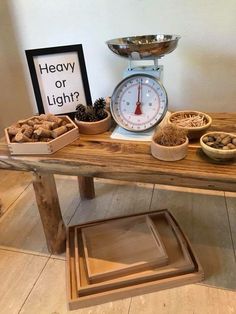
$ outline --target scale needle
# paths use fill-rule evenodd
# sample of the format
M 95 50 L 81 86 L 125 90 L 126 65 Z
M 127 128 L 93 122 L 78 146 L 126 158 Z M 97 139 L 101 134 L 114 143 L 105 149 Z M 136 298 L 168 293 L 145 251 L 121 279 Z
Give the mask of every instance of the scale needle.
M 138 90 L 138 99 L 136 103 L 136 108 L 134 114 L 136 115 L 140 115 L 142 114 L 141 107 L 140 97 L 141 87 L 141 80 L 139 81 Z

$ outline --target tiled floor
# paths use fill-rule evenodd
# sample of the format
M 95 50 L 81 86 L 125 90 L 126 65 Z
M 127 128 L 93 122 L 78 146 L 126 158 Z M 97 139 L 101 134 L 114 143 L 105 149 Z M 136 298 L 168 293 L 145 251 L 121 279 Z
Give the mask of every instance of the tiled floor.
M 132 213 L 164 208 L 168 208 L 175 216 L 182 227 L 185 231 L 194 247 L 206 273 L 206 280 L 201 284 L 187 286 L 116 301 L 72 312 L 84 314 L 92 313 L 117 313 L 121 314 L 158 313 L 178 314 L 197 313 L 201 314 L 210 313 L 236 313 L 236 264 L 235 260 L 236 236 L 236 194 L 211 191 L 206 191 L 141 184 L 96 180 L 96 198 L 88 201 L 80 201 L 76 177 L 56 176 L 57 185 L 60 202 L 65 222 L 70 225 L 101 218 L 123 215 Z M 0 221 L 0 314 L 24 313 L 31 314 L 58 314 L 67 313 L 65 283 L 65 256 L 52 256 L 48 253 L 41 223 L 38 212 L 32 187 L 30 174 L 4 171 L 0 171 L 0 197 L 3 203 L 2 214 Z

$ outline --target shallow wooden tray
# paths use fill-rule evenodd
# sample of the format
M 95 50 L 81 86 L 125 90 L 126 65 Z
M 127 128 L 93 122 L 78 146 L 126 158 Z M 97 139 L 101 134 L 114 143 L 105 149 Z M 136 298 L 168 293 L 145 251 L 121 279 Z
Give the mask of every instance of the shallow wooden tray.
M 81 228 L 81 234 L 83 242 L 86 267 L 87 272 L 90 283 L 102 282 L 110 279 L 117 278 L 123 275 L 135 273 L 155 268 L 162 265 L 166 265 L 168 261 L 168 257 L 165 248 L 156 229 L 155 238 L 147 216 L 139 216 L 137 217 L 131 217 L 127 219 L 118 219 L 114 221 L 103 222 L 103 223 L 92 226 Z
M 11 142 L 8 133 L 8 128 L 5 128 L 5 135 L 8 147 L 11 155 L 23 155 L 46 154 L 51 154 L 55 152 L 74 141 L 75 140 L 79 137 L 79 130 L 76 124 L 67 116 L 63 115 L 59 117 L 68 122 L 66 123 L 70 123 L 74 125 L 74 128 L 61 135 L 54 139 L 48 142 L 37 142 L 19 143 L 15 143 Z M 38 116 L 34 116 L 27 119 L 27 121 L 32 119 L 33 118 L 37 117 Z
M 165 237 L 165 238 L 170 240 L 171 245 L 166 248 L 168 254 L 174 242 L 170 239 L 176 239 L 170 231 L 175 232 L 163 215 L 169 215 L 179 232 L 179 236 L 183 239 L 183 245 L 187 250 L 194 267 L 189 265 L 191 270 L 181 271 L 180 264 L 174 262 L 171 266 L 172 270 L 166 270 L 159 274 L 151 275 L 149 271 L 143 272 L 139 279 L 135 273 L 135 275 L 123 276 L 122 280 L 116 279 L 96 284 L 89 284 L 86 274 L 83 252 L 79 251 L 83 249 L 81 237 L 80 228 L 90 225 L 96 224 L 99 221 L 88 224 L 77 226 L 77 236 L 75 233 L 75 227 L 69 227 L 68 231 L 67 246 L 67 261 L 66 266 L 68 303 L 69 309 L 77 309 L 83 307 L 94 305 L 119 299 L 169 288 L 175 287 L 186 284 L 198 282 L 203 279 L 203 271 L 187 239 L 171 215 L 166 211 L 161 211 L 157 212 L 152 212 L 152 214 L 162 214 L 162 219 L 169 227 L 166 229 L 165 224 L 159 224 L 163 226 L 163 231 L 159 230 L 161 235 L 166 232 L 165 230 L 169 230 Z M 81 254 L 78 261 L 76 263 L 75 252 L 75 240 L 79 239 L 77 249 Z M 78 283 L 76 276 L 76 264 L 79 271 L 78 277 L 79 277 Z M 169 256 L 173 260 L 175 253 Z M 135 216 L 146 215 L 146 213 L 135 215 Z M 111 220 L 115 220 L 118 218 L 110 219 Z M 163 269 L 169 266 L 164 266 Z
M 120 277 L 114 280 L 108 280 L 104 282 L 95 284 L 90 284 L 86 274 L 84 252 L 81 237 L 81 228 L 75 228 L 75 253 L 76 271 L 78 292 L 79 296 L 83 296 L 107 290 L 134 284 L 152 280 L 162 278 L 183 274 L 194 270 L 195 266 L 188 251 L 187 246 L 182 242 L 184 241 L 177 228 L 174 227 L 174 223 L 168 214 L 162 212 L 150 216 L 153 224 L 154 230 L 158 228 L 165 244 L 169 258 L 169 264 L 164 267 L 159 267 L 150 271 L 144 271 L 131 275 L 120 276 Z M 150 215 L 144 215 L 145 217 Z

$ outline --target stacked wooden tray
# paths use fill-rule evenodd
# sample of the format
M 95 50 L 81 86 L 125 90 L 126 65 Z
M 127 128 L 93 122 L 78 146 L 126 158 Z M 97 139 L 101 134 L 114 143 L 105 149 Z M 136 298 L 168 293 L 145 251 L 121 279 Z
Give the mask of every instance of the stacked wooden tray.
M 167 210 L 151 212 L 99 221 L 76 226 L 69 227 L 67 241 L 67 279 L 68 305 L 71 310 L 93 305 L 118 299 L 128 297 L 201 281 L 203 277 L 203 271 L 186 237 L 173 217 Z

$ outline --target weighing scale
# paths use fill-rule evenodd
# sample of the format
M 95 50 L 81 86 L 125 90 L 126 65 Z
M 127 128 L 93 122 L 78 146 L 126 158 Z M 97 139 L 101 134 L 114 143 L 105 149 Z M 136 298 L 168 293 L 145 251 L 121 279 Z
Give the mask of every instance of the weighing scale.
M 163 73 L 163 66 L 158 64 L 159 59 L 165 55 L 172 52 L 177 46 L 180 36 L 174 35 L 146 35 L 142 36 L 137 36 L 113 39 L 106 42 L 109 48 L 116 54 L 129 60 L 129 65 L 124 74 L 124 78 L 115 88 L 111 98 L 111 103 L 110 107 L 112 115 L 117 124 L 126 130 L 134 132 L 143 132 L 152 128 L 161 122 L 167 112 L 168 100 L 166 91 L 162 83 Z M 146 61 L 153 64 L 141 65 L 141 62 Z

